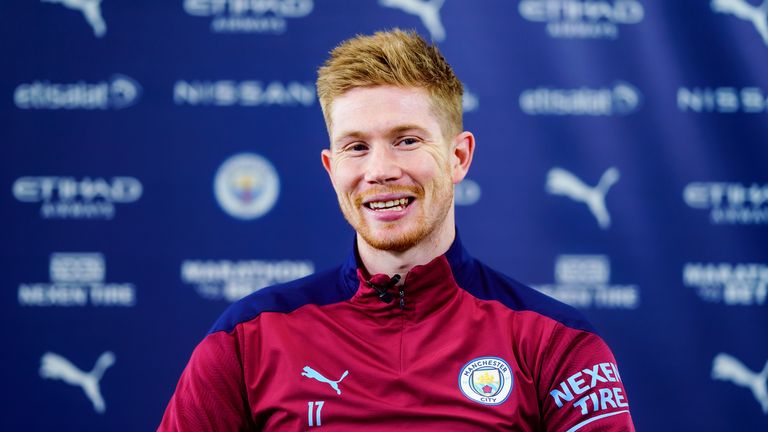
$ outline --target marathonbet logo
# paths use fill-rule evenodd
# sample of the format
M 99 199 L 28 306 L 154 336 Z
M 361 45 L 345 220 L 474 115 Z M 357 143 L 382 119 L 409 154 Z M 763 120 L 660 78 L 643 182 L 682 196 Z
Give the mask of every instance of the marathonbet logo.
M 182 282 L 193 286 L 195 290 L 201 297 L 211 300 L 225 300 L 231 302 L 237 301 L 243 297 L 268 286 L 287 282 L 307 276 L 314 272 L 314 265 L 311 261 L 303 260 L 243 260 L 239 261 L 223 260 L 185 260 L 181 266 L 181 276 Z
M 686 263 L 683 269 L 683 282 L 685 287 L 694 289 L 698 296 L 705 302 L 723 304 L 729 306 L 761 306 L 766 304 L 766 296 L 768 292 L 768 264 L 758 263 Z
M 53 253 L 50 257 L 50 282 L 34 283 L 21 283 L 18 289 L 18 301 L 20 306 L 39 307 L 83 307 L 88 305 L 102 307 L 131 307 L 136 305 L 136 287 L 131 283 L 116 283 L 106 282 L 106 261 L 104 255 L 100 253 Z
M 314 9 L 314 0 L 184 0 L 183 5 L 184 11 L 191 16 L 211 19 L 210 24 L 210 31 L 216 33 L 248 33 L 279 34 L 286 33 L 288 26 L 288 20 L 307 17 Z
M 760 184 L 754 183 L 750 184 L 719 182 L 694 182 L 688 184 L 683 191 L 683 199 L 689 207 L 697 210 L 708 211 L 710 222 L 715 225 L 759 225 L 768 224 L 768 184 Z
M 588 39 L 615 39 L 619 37 L 619 26 L 626 25 L 632 25 L 640 23 L 644 17 L 644 8 L 639 1 L 631 0 L 521 0 L 518 6 L 519 13 L 527 21 L 546 24 L 546 33 L 553 38 Z

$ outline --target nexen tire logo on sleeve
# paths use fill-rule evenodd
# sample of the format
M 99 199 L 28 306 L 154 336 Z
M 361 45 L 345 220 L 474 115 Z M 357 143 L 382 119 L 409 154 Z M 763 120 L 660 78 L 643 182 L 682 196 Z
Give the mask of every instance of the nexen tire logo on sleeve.
M 14 103 L 18 109 L 35 109 L 96 110 L 121 109 L 129 107 L 137 103 L 142 93 L 142 89 L 138 82 L 127 76 L 116 74 L 107 81 L 103 81 L 92 83 L 81 81 L 74 83 L 52 83 L 48 81 L 35 81 L 31 83 L 21 84 L 14 90 Z
M 519 105 L 523 112 L 530 115 L 576 115 L 597 116 L 626 115 L 637 111 L 642 101 L 642 96 L 639 90 L 629 83 L 618 81 L 612 87 L 592 88 L 583 87 L 575 89 L 560 89 L 547 87 L 525 90 L 519 98 Z
M 183 4 L 184 9 L 187 14 L 200 17 L 212 17 L 210 28 L 213 33 L 262 33 L 281 34 L 287 30 L 287 18 L 300 18 L 308 16 L 314 8 L 313 0 L 185 0 Z
M 581 415 L 599 412 L 605 412 L 605 416 L 629 412 L 621 409 L 629 406 L 621 385 L 622 381 L 615 363 L 605 362 L 591 366 L 575 373 L 563 381 L 549 393 L 558 409 L 569 405 L 580 410 Z M 617 383 L 612 388 L 610 383 Z M 612 409 L 617 410 L 609 413 Z M 576 430 L 575 427 L 569 430 Z

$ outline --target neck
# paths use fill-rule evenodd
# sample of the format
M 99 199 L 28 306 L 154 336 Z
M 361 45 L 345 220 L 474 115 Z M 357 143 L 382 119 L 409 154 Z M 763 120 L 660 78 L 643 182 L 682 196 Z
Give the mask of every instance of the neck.
M 361 236 L 357 235 L 357 243 L 358 251 L 362 264 L 369 275 L 380 274 L 385 274 L 391 277 L 395 274 L 402 275 L 401 284 L 405 279 L 405 275 L 415 266 L 427 264 L 435 258 L 446 253 L 455 239 L 455 230 L 453 214 L 449 214 L 443 224 L 431 234 L 412 247 L 404 251 L 393 251 L 376 249 L 365 241 Z

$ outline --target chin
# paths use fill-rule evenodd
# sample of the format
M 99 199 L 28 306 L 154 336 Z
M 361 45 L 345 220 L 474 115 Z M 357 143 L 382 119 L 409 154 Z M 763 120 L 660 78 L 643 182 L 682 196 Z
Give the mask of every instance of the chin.
M 400 229 L 379 229 L 375 230 L 367 229 L 361 229 L 357 230 L 360 236 L 370 245 L 376 249 L 399 252 L 405 251 L 419 244 L 422 240 L 428 236 L 429 232 L 427 227 L 422 226 L 420 227 L 412 227 L 406 230 Z

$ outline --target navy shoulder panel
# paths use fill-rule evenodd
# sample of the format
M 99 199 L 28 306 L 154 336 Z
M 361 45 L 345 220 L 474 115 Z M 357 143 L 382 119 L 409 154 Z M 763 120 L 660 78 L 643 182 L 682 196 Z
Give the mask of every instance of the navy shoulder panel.
M 220 331 L 231 332 L 237 324 L 251 320 L 263 312 L 278 312 L 287 313 L 307 304 L 325 305 L 339 302 L 351 298 L 354 294 L 354 290 L 350 290 L 339 267 L 335 269 L 316 273 L 300 279 L 286 283 L 268 287 L 255 292 L 230 305 L 209 330 L 209 334 Z
M 461 287 L 477 298 L 484 300 L 496 300 L 513 310 L 520 311 L 532 311 L 557 321 L 568 327 L 597 334 L 594 328 L 579 311 L 572 307 L 556 300 L 497 271 L 474 259 L 470 259 L 454 269 L 454 276 Z

